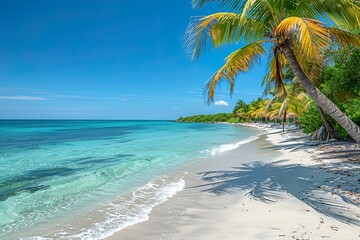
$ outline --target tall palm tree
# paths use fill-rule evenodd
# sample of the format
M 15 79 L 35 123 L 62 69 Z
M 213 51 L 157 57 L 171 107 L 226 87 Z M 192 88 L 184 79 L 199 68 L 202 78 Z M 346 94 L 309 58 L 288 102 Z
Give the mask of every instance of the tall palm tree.
M 359 36 L 343 29 L 351 30 L 360 27 L 360 9 L 358 5 L 349 0 L 324 0 L 320 1 L 310 0 L 192 0 L 193 7 L 200 8 L 207 3 L 220 2 L 223 7 L 229 8 L 232 12 L 222 12 L 199 18 L 193 18 L 189 25 L 185 46 L 193 58 L 197 58 L 210 47 L 218 47 L 232 43 L 238 44 L 241 40 L 247 44 L 241 47 L 226 58 L 226 62 L 209 80 L 206 85 L 206 89 L 209 101 L 213 101 L 214 97 L 215 87 L 224 80 L 230 84 L 230 91 L 233 92 L 235 77 L 242 72 L 246 72 L 256 63 L 260 61 L 260 56 L 269 52 L 271 53 L 270 65 L 276 70 L 276 81 L 282 82 L 282 70 L 285 65 L 289 65 L 298 81 L 306 90 L 311 98 L 343 127 L 354 140 L 360 143 L 360 128 L 350 119 L 313 84 L 320 74 L 325 50 L 334 43 L 341 47 L 345 48 L 351 45 L 360 46 L 360 40 Z M 333 23 L 334 27 L 329 27 L 325 22 Z

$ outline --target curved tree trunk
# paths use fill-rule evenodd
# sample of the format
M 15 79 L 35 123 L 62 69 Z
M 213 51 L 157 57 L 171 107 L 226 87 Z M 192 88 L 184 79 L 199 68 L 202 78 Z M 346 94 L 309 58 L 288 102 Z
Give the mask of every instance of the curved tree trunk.
M 306 90 L 310 96 L 315 102 L 318 105 L 324 110 L 342 126 L 346 131 L 356 142 L 360 142 L 360 128 L 349 118 L 330 100 L 318 89 L 310 82 L 306 75 L 301 68 L 291 47 L 289 43 L 288 43 L 281 46 L 281 49 L 285 56 L 294 74 L 299 82 Z

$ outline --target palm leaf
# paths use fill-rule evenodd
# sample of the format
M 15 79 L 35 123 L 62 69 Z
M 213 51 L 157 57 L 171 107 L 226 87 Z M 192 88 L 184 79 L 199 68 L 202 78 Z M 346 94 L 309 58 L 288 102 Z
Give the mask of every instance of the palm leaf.
M 306 102 L 310 100 L 310 98 L 308 94 L 304 92 L 299 93 L 296 97 L 296 99 L 302 102 Z
M 262 86 L 266 86 L 263 93 L 263 97 L 267 95 L 270 91 L 274 89 L 278 91 L 278 89 L 282 89 L 286 94 L 286 89 L 285 91 L 284 87 L 287 82 L 292 81 L 294 77 L 292 75 L 290 76 L 288 67 L 286 59 L 284 55 L 281 51 L 279 51 L 278 47 L 274 47 L 273 49 L 274 50 L 269 53 L 268 68 L 267 74 L 265 76 L 262 82 Z
M 208 98 L 208 102 L 213 101 L 214 97 L 215 87 L 224 80 L 230 84 L 230 93 L 233 93 L 234 83 L 235 77 L 241 72 L 247 72 L 252 66 L 260 61 L 260 55 L 266 53 L 264 46 L 264 41 L 259 41 L 250 44 L 241 48 L 237 50 L 231 54 L 226 58 L 226 62 L 223 67 L 222 67 L 208 80 L 204 88 L 204 94 L 206 91 Z
M 271 99 L 270 100 L 267 104 L 266 108 L 265 108 L 264 112 L 265 116 L 266 114 L 271 108 L 274 103 L 277 99 L 278 98 L 274 97 Z
M 289 100 L 287 99 L 285 99 L 282 103 L 280 109 L 279 108 L 278 118 L 282 118 L 281 117 L 283 114 L 286 109 L 287 111 L 288 105 Z
M 257 0 L 192 0 L 192 7 L 195 8 L 201 8 L 205 5 L 209 3 L 220 3 L 220 6 L 229 10 L 236 12 L 243 12 L 244 8 L 248 5 L 248 2 L 255 1 Z
M 321 52 L 324 51 L 330 42 L 330 38 L 327 30 L 322 22 L 316 20 L 304 18 L 294 17 L 290 17 L 285 19 L 276 27 L 275 31 L 276 35 L 285 39 L 294 39 L 296 43 L 300 45 L 300 51 L 308 58 L 312 60 L 316 60 Z
M 282 9 L 281 2 L 283 1 L 275 0 L 255 0 L 248 9 L 248 14 L 251 18 L 264 23 L 272 29 L 279 23 L 281 12 L 280 10 Z
M 297 58 L 297 60 L 302 69 L 306 74 L 311 82 L 315 84 L 319 82 L 320 80 L 321 74 L 325 65 L 325 59 L 320 53 L 316 56 L 313 57 L 316 59 L 308 59 L 308 57 L 301 52 L 300 46 L 294 46 L 293 50 Z
M 358 47 L 360 46 L 360 36 L 356 34 L 354 34 L 350 32 L 335 28 L 326 28 L 326 29 L 328 33 L 331 37 L 331 39 L 337 43 L 339 47 L 349 49 L 349 46 L 353 46 Z
M 244 17 L 238 14 L 226 12 L 222 12 L 220 13 L 212 14 L 205 17 L 196 17 L 191 20 L 186 32 L 185 39 L 185 51 L 193 58 L 198 58 L 202 52 L 206 51 L 211 47 L 218 47 L 233 43 L 237 43 L 241 40 L 244 41 L 256 41 L 262 38 L 265 30 L 265 28 L 263 24 L 254 20 Z
M 244 18 L 246 16 L 250 9 L 252 5 L 256 0 L 246 0 L 246 1 L 243 7 L 241 17 Z
M 296 0 L 298 3 L 298 7 L 293 11 L 289 13 L 294 16 L 312 18 L 323 19 L 328 22 L 334 22 L 337 26 L 341 26 L 347 29 L 351 30 L 360 29 L 360 10 L 359 6 L 352 1 L 348 0 Z M 285 0 L 288 1 L 293 1 L 291 0 Z

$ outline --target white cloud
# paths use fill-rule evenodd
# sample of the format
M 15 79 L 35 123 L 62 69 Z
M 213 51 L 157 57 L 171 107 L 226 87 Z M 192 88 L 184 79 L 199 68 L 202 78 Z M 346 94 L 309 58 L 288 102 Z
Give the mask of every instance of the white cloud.
M 40 97 L 24 96 L 0 96 L 0 100 L 23 100 L 27 101 L 42 100 L 47 100 L 47 98 Z
M 230 105 L 225 101 L 221 100 L 217 101 L 214 103 L 216 106 L 225 106 L 226 107 Z

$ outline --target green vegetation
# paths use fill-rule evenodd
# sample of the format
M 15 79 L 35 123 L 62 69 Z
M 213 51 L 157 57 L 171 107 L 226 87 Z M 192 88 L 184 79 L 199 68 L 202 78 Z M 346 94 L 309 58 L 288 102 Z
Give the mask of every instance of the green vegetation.
M 319 89 L 331 100 L 358 125 L 360 125 L 360 83 L 359 79 L 360 75 L 360 48 L 355 48 L 351 50 L 350 55 L 347 51 L 341 50 L 334 50 L 327 53 L 327 60 L 328 64 L 324 69 L 322 73 L 321 78 L 318 84 Z M 304 128 L 304 132 L 308 133 L 312 133 L 322 125 L 321 118 L 314 103 L 312 103 L 311 109 L 302 115 L 299 120 L 301 124 Z M 346 132 L 340 125 L 330 118 L 328 118 L 330 122 L 339 132 L 341 138 L 348 138 L 348 134 Z
M 270 56 L 269 65 L 269 73 L 265 82 L 267 90 L 274 88 L 277 105 L 262 102 L 257 106 L 252 106 L 251 113 L 244 117 L 266 117 L 267 107 L 273 107 L 273 115 L 281 115 L 284 123 L 290 110 L 294 113 L 294 120 L 305 111 L 301 103 L 304 96 L 296 91 L 289 97 L 286 87 L 286 73 L 289 69 L 295 77 L 294 83 L 300 85 L 294 89 L 303 88 L 307 98 L 311 98 L 321 114 L 321 119 L 326 127 L 327 131 L 332 133 L 332 127 L 327 119 L 330 115 L 336 123 L 340 124 L 353 139 L 360 143 L 360 129 L 346 114 L 345 105 L 334 104 L 334 99 L 327 97 L 325 88 L 319 84 L 322 74 L 322 70 L 326 63 L 326 53 L 328 49 L 335 45 L 340 48 L 350 50 L 352 45 L 356 47 L 360 46 L 360 37 L 350 31 L 359 30 L 360 9 L 357 2 L 349 0 L 328 0 L 324 1 L 304 0 L 261 1 L 255 0 L 192 0 L 193 8 L 200 8 L 209 3 L 220 2 L 220 6 L 227 8 L 231 12 L 221 12 L 198 18 L 192 18 L 187 34 L 186 46 L 189 54 L 194 58 L 198 58 L 202 53 L 211 47 L 217 48 L 231 44 L 241 44 L 240 48 L 228 56 L 225 63 L 210 79 L 206 85 L 209 102 L 213 102 L 216 86 L 223 81 L 229 82 L 231 92 L 233 92 L 236 76 L 240 73 L 249 71 L 254 64 L 259 62 L 261 55 L 266 54 Z M 328 85 L 331 91 L 335 89 L 333 85 Z M 327 118 L 323 111 L 328 112 Z M 346 104 L 351 104 L 351 100 Z
M 211 115 L 201 115 L 183 118 L 178 119 L 179 122 L 229 122 L 233 123 L 240 122 L 255 122 L 272 123 L 295 124 L 303 129 L 305 133 L 312 134 L 322 126 L 324 122 L 314 101 L 307 95 L 305 90 L 294 80 L 294 76 L 289 75 L 289 79 L 280 87 L 272 86 L 274 87 L 269 89 L 267 84 L 265 91 L 269 97 L 264 99 L 257 99 L 248 104 L 241 100 L 238 101 L 231 113 L 223 113 Z M 343 50 L 332 50 L 327 53 L 327 63 L 322 72 L 321 77 L 317 83 L 318 88 L 330 99 L 357 124 L 360 124 L 360 81 L 358 80 L 360 76 L 360 49 L 355 48 L 349 53 Z M 349 137 L 345 130 L 335 121 L 325 114 L 326 120 L 336 129 L 342 139 L 348 139 Z
M 178 122 L 197 122 L 206 123 L 225 122 L 234 123 L 239 122 L 239 119 L 235 114 L 231 113 L 218 113 L 220 114 L 204 115 L 199 115 L 187 117 L 182 118 L 181 116 L 178 120 Z

